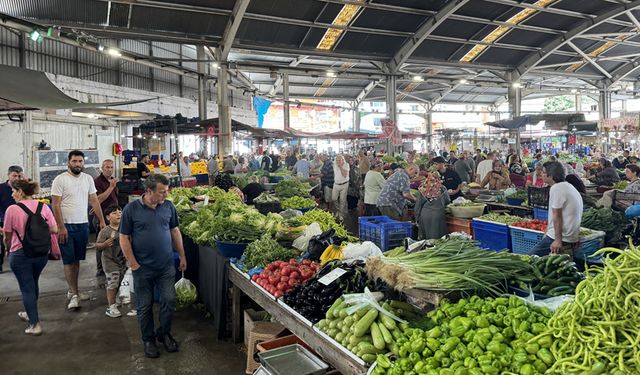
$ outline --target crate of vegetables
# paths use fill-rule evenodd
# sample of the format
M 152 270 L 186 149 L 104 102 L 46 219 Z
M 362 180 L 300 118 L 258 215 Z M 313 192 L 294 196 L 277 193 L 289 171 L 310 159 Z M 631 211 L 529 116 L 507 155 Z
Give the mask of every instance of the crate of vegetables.
M 315 275 L 316 271 L 320 266 L 319 264 L 306 260 L 299 262 L 292 258 L 289 262 L 281 261 L 276 261 L 267 265 L 262 272 L 251 277 L 250 279 L 276 298 L 282 297 L 285 293 L 299 285 L 303 285 Z
M 509 227 L 511 238 L 511 248 L 513 253 L 522 254 L 526 254 L 537 245 L 544 236 L 545 232 L 546 232 L 547 222 L 534 219 L 535 220 L 512 223 Z
M 376 244 L 383 252 L 403 245 L 405 238 L 412 236 L 412 223 L 408 222 L 401 222 L 393 220 L 385 216 L 368 216 L 359 218 L 359 236 L 361 241 L 370 241 Z
M 506 249 L 511 249 L 510 234 L 508 225 L 514 222 L 521 221 L 522 218 L 511 215 L 504 215 L 493 213 L 489 213 L 478 218 L 474 218 L 472 222 L 474 240 L 480 242 L 480 247 L 483 248 L 495 251 L 500 251 Z

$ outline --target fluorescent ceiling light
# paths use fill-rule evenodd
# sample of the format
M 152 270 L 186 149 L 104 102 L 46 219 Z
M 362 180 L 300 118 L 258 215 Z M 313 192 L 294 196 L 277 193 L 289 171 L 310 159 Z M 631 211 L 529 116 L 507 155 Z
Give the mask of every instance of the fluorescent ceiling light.
M 334 71 L 330 70 L 329 71 L 328 70 L 326 74 L 327 76 L 328 77 L 336 77 L 336 73 Z
M 512 82 L 512 87 L 514 88 L 518 88 L 522 87 L 521 83 L 519 82 L 514 82 L 513 84 Z
M 97 46 L 98 51 L 102 52 L 103 50 L 104 52 L 105 47 L 103 45 L 99 44 Z
M 28 34 L 30 39 L 30 40 L 34 41 L 34 42 L 42 39 L 42 37 L 38 30 L 34 30 Z
M 463 85 L 468 83 L 468 80 L 466 79 L 461 79 L 458 81 L 460 82 L 458 83 Z
M 416 75 L 412 77 L 413 81 L 420 82 L 424 81 L 423 77 L 419 75 Z
M 122 56 L 121 52 L 119 50 L 112 48 L 110 48 L 107 50 L 107 54 L 114 57 L 118 57 Z

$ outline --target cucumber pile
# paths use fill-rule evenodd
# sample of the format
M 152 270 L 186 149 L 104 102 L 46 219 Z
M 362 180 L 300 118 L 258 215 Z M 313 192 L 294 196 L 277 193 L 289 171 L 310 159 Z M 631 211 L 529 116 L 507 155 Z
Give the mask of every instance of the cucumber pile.
M 553 297 L 568 294 L 574 294 L 576 286 L 584 279 L 584 274 L 580 273 L 577 268 L 570 255 L 548 255 L 541 257 L 534 256 L 522 258 L 529 259 L 533 271 L 531 275 L 522 275 L 510 280 L 511 285 L 524 290 L 528 290 L 530 285 L 533 292 L 539 294 Z
M 362 308 L 351 315 L 346 314 L 348 306 L 342 298 L 338 298 L 327 312 L 325 319 L 320 320 L 317 325 L 320 330 L 326 333 L 346 348 L 368 363 L 376 361 L 377 354 L 383 354 L 392 350 L 396 345 L 396 341 L 404 336 L 403 329 L 404 324 L 398 323 L 390 317 L 373 308 Z M 399 317 L 403 315 L 407 318 L 416 316 L 415 310 L 409 305 L 403 302 L 391 300 L 384 303 L 382 307 Z

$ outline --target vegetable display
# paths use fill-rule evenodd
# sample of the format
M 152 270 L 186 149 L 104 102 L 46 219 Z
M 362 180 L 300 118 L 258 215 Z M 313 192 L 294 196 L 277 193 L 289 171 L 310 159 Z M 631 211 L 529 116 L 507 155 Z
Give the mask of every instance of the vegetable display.
M 507 198 L 518 199 L 522 199 L 526 200 L 528 198 L 528 194 L 526 190 L 517 190 L 516 192 L 512 194 L 507 196 Z
M 522 217 L 506 214 L 501 214 L 491 212 L 491 213 L 486 214 L 477 218 L 479 219 L 503 224 L 510 225 L 514 223 L 523 221 Z
M 378 356 L 374 375 L 434 374 L 454 375 L 458 374 L 477 375 L 514 374 L 530 375 L 543 373 L 555 362 L 550 350 L 553 343 L 552 338 L 547 336 L 532 341 L 535 335 L 544 331 L 550 314 L 548 310 L 530 306 L 517 297 L 480 299 L 477 295 L 468 299 L 464 299 L 454 304 L 446 302 L 437 309 L 427 313 L 433 327 L 426 331 L 415 328 L 404 329 L 404 336 L 397 339 L 395 347 L 391 349 L 397 359 L 393 362 L 384 356 Z
M 346 238 L 350 240 L 355 239 L 354 237 L 350 236 L 345 228 L 341 224 L 337 223 L 333 215 L 329 212 L 322 210 L 310 210 L 298 219 L 301 224 L 305 225 L 309 225 L 315 222 L 319 224 L 323 232 L 332 228 L 335 229 L 336 235 L 339 237 Z
M 172 188 L 169 192 L 167 199 L 173 203 L 179 213 L 193 209 L 192 208 L 192 199 L 201 196 L 209 196 L 210 201 L 215 201 L 220 196 L 225 194 L 225 191 L 217 187 L 196 186 L 191 188 Z
M 630 182 L 626 180 L 622 180 L 614 184 L 613 188 L 617 190 L 625 190 L 629 183 Z
M 548 255 L 543 257 L 531 256 L 521 256 L 530 261 L 533 271 L 531 275 L 520 275 L 510 281 L 510 284 L 528 292 L 530 286 L 534 293 L 550 296 L 558 296 L 566 294 L 573 294 L 578 283 L 584 279 L 584 274 L 580 273 L 570 255 Z
M 260 274 L 254 274 L 251 279 L 271 294 L 278 298 L 282 296 L 288 291 L 297 286 L 305 283 L 314 276 L 319 265 L 308 260 L 300 262 L 292 259 L 287 262 L 281 260 L 268 264 Z
M 299 197 L 309 197 L 309 190 L 311 187 L 308 183 L 304 183 L 296 178 L 291 178 L 278 182 L 275 188 L 275 192 L 276 196 L 282 199 L 284 198 Z
M 324 319 L 320 320 L 317 325 L 320 330 L 326 333 L 346 348 L 368 363 L 376 361 L 376 355 L 385 353 L 392 350 L 395 346 L 396 339 L 404 336 L 401 326 L 405 328 L 406 324 L 400 324 L 389 316 L 371 307 L 364 307 L 349 316 L 347 311 L 349 306 L 342 298 L 338 298 L 327 311 Z M 403 302 L 392 300 L 384 302 L 383 308 L 400 318 L 417 317 L 416 312 L 413 307 Z
M 550 348 L 556 359 L 552 367 L 557 373 L 568 374 L 640 374 L 640 349 L 639 342 L 640 322 L 638 318 L 640 314 L 640 251 L 631 244 L 629 249 L 625 251 L 612 248 L 601 249 L 596 254 L 614 253 L 618 256 L 614 259 L 608 256 L 604 258 L 604 268 L 590 268 L 587 273 L 587 278 L 578 285 L 574 300 L 561 306 L 549 321 L 547 330 L 538 336 L 539 340 L 550 340 L 553 336 L 557 342 Z
M 258 204 L 271 203 L 279 202 L 281 200 L 274 195 L 269 192 L 264 191 L 266 192 L 263 192 L 255 198 L 254 198 L 253 202 Z
M 606 233 L 605 238 L 605 244 L 619 242 L 622 238 L 622 233 L 628 222 L 623 212 L 614 211 L 610 208 L 592 208 L 583 213 L 581 226 L 590 229 L 603 231 Z
M 288 198 L 282 201 L 282 208 L 289 209 L 302 209 L 314 207 L 316 206 L 316 202 L 314 200 L 297 196 L 293 196 L 295 197 Z
M 296 257 L 300 254 L 297 250 L 283 248 L 278 242 L 267 235 L 263 235 L 261 238 L 249 244 L 243 254 L 241 261 L 244 265 L 244 270 L 249 270 L 255 267 L 263 267 L 268 264 L 280 260 L 288 260 Z
M 315 323 L 324 317 L 326 313 L 335 301 L 345 293 L 363 293 L 365 286 L 373 290 L 375 285 L 373 281 L 368 278 L 364 269 L 364 262 L 358 261 L 349 264 L 338 261 L 331 261 L 324 265 L 313 279 L 309 280 L 307 284 L 296 287 L 284 296 L 284 302 L 312 322 Z M 324 276 L 336 268 L 340 268 L 347 271 L 326 286 L 318 280 Z
M 424 289 L 470 289 L 488 291 L 498 294 L 500 290 L 499 285 L 519 274 L 526 274 L 530 273 L 531 266 L 520 258 L 504 252 L 493 252 L 479 249 L 475 241 L 458 238 L 434 241 L 435 246 L 422 251 L 395 257 L 383 257 L 369 258 L 366 269 L 371 278 L 381 278 L 391 286 L 399 290 L 415 288 Z
M 535 220 L 526 221 L 522 221 L 516 222 L 511 224 L 511 226 L 516 227 L 528 229 L 542 232 L 546 232 L 547 226 L 547 221 L 537 220 L 539 219 L 533 219 Z
M 246 175 L 234 175 L 233 174 L 232 179 L 235 185 L 236 186 L 240 189 L 244 189 L 248 184 L 249 183 L 248 178 Z

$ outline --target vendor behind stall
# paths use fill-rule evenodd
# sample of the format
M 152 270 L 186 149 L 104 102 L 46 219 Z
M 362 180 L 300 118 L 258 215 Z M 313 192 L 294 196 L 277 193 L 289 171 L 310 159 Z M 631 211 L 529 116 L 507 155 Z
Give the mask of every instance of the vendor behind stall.
M 565 181 L 565 174 L 564 169 L 561 163 L 556 162 L 547 162 L 543 165 L 544 169 L 543 177 L 546 184 L 550 185 L 549 200 L 549 211 L 547 231 L 543 238 L 528 254 L 543 256 L 550 253 L 557 254 L 566 249 L 572 252 L 579 241 L 580 224 L 582 219 L 583 205 L 581 196 L 574 186 Z
M 435 168 L 439 173 L 442 177 L 442 181 L 447 190 L 450 199 L 453 200 L 464 195 L 461 192 L 462 184 L 462 180 L 451 164 L 446 164 L 445 160 L 441 157 L 436 157 L 433 161 Z
M 254 199 L 260 195 L 265 190 L 262 185 L 258 181 L 258 176 L 250 176 L 248 180 L 250 182 L 241 190 L 246 199 L 246 203 L 250 205 L 254 205 Z
M 620 177 L 616 169 L 612 165 L 610 161 L 605 158 L 601 158 L 599 161 L 600 166 L 602 170 L 595 175 L 594 177 L 590 178 L 592 182 L 600 186 L 612 186 L 616 183 L 620 181 Z
M 502 160 L 497 159 L 492 162 L 492 170 L 488 173 L 486 175 L 480 184 L 483 187 L 488 186 L 488 190 L 502 190 L 507 188 L 511 186 L 511 182 L 509 174 L 505 165 L 503 165 Z

